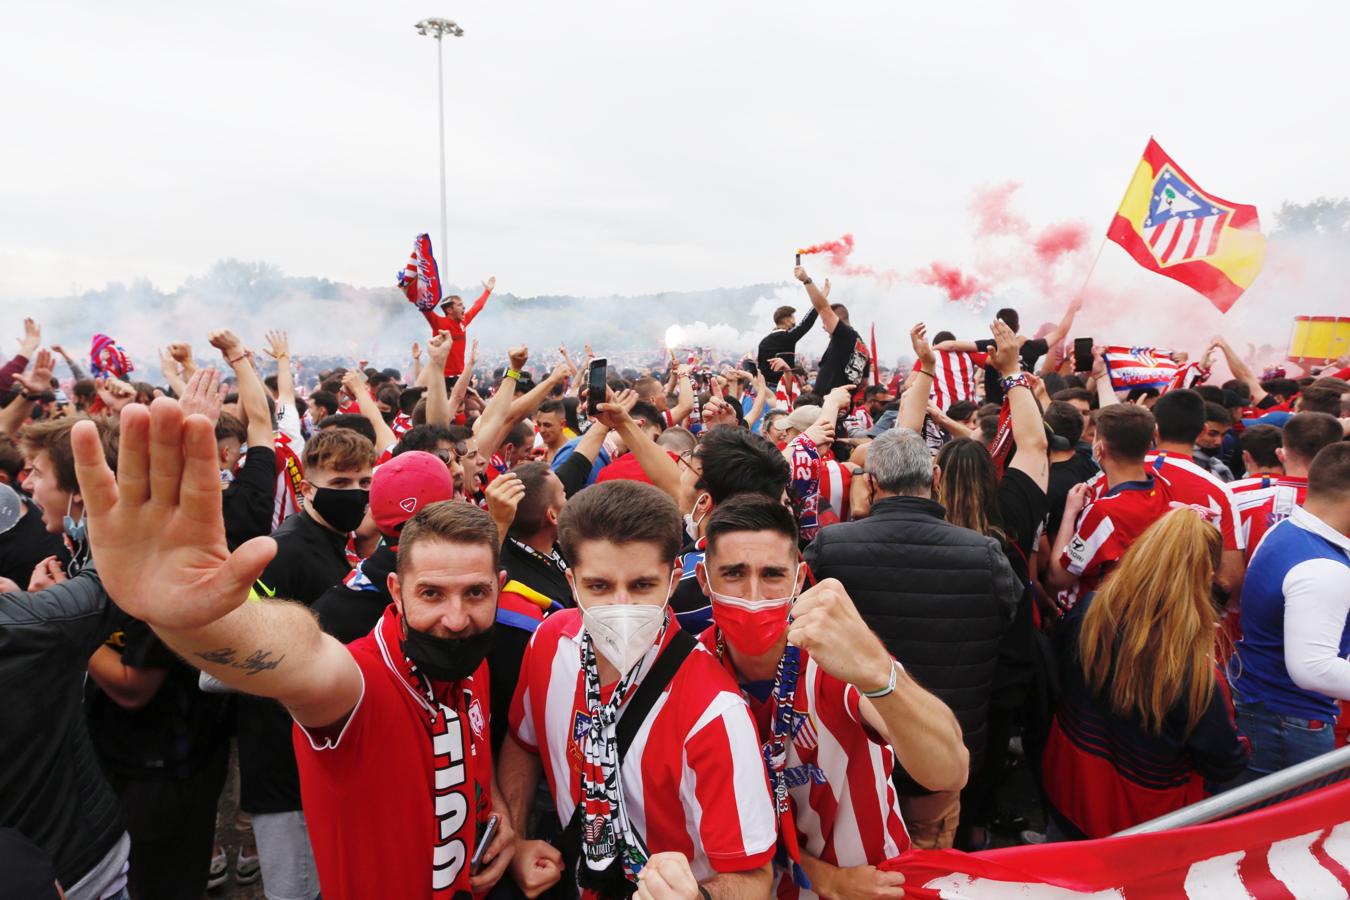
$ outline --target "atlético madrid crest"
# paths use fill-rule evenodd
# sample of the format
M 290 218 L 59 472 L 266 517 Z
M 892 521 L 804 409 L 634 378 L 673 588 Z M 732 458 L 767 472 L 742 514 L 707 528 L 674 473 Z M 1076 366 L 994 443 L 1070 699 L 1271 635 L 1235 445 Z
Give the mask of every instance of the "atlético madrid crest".
M 1189 183 L 1170 165 L 1164 165 L 1155 178 L 1148 214 L 1143 224 L 1142 234 L 1158 264 L 1164 267 L 1211 256 L 1216 252 L 1222 231 L 1233 212 L 1232 208 Z

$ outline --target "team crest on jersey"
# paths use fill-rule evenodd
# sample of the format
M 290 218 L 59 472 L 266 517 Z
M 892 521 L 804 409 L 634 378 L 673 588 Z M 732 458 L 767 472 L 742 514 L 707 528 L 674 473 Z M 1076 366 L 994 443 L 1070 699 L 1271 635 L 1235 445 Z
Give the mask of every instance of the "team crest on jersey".
M 568 744 L 568 755 L 575 768 L 579 770 L 584 760 L 581 742 L 590 731 L 591 717 L 582 711 L 575 711 L 571 732 Z
M 479 699 L 474 698 L 468 709 L 468 718 L 475 736 L 480 740 L 483 738 L 485 729 L 485 719 Z

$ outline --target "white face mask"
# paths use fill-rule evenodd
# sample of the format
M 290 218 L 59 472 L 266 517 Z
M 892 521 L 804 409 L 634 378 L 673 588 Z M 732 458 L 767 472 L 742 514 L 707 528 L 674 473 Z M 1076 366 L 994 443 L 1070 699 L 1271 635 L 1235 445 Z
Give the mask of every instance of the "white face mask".
M 698 531 L 698 527 L 704 517 L 695 519 L 692 511 L 683 515 L 686 533 L 691 541 L 697 541 L 699 537 Z M 699 501 L 707 494 L 700 494 L 695 500 L 693 508 L 696 509 Z
M 666 602 L 658 606 L 643 604 L 621 604 L 596 606 L 588 608 L 580 604 L 584 626 L 594 642 L 596 651 L 619 670 L 621 677 L 640 661 L 654 642 L 664 621 L 670 593 L 673 589 L 674 581 L 673 575 Z

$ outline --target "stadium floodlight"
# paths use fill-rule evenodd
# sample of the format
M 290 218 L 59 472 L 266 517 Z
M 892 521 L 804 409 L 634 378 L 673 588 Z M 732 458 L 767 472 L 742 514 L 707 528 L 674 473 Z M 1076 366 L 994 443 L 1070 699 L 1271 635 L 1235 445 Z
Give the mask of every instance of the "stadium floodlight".
M 445 259 L 448 252 L 446 188 L 444 89 L 442 47 L 443 36 L 462 37 L 465 31 L 454 21 L 441 18 L 426 18 L 416 23 L 415 28 L 419 35 L 435 37 L 437 45 L 438 97 L 440 132 L 440 164 L 441 260 Z

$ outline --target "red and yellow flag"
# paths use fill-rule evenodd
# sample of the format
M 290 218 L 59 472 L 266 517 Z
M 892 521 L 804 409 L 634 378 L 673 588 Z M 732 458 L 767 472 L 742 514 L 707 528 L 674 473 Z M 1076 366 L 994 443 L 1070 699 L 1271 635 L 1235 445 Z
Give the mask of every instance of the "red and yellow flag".
M 1107 235 L 1126 250 L 1140 265 L 1190 286 L 1208 298 L 1222 312 L 1226 312 L 1258 275 L 1264 258 L 1264 243 L 1255 206 L 1232 203 L 1204 191 L 1151 138 Z

